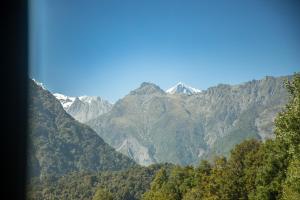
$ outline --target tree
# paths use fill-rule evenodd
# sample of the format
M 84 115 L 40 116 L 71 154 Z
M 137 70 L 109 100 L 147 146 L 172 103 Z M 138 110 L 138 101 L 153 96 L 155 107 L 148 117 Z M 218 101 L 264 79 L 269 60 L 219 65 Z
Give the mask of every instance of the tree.
M 209 183 L 209 177 L 211 173 L 212 167 L 210 163 L 206 160 L 201 160 L 199 166 L 194 169 L 194 174 L 193 185 L 194 187 L 184 194 L 183 199 L 184 200 L 202 200 L 204 195 L 205 191 L 206 188 Z
M 172 200 L 172 197 L 170 197 L 169 193 L 172 194 L 172 192 L 166 191 L 171 189 L 166 186 L 169 177 L 168 176 L 167 171 L 164 167 L 160 169 L 155 176 L 155 177 L 151 184 L 151 189 L 143 195 L 142 199 L 145 200 L 170 200 L 168 199 Z
M 211 171 L 208 182 L 204 189 L 204 198 L 202 199 L 217 199 L 229 199 L 228 196 L 228 192 L 227 175 L 227 159 L 224 157 L 217 157 L 214 162 L 214 165 Z
M 255 183 L 253 178 L 251 182 L 251 178 L 255 177 L 257 168 L 255 165 L 255 160 L 258 158 L 256 153 L 260 147 L 260 142 L 254 139 L 250 139 L 252 140 L 247 140 L 238 145 L 231 151 L 230 158 L 227 164 L 225 181 L 228 188 L 227 193 L 228 199 L 238 199 L 243 200 L 241 199 L 248 200 L 248 192 L 253 188 Z
M 94 196 L 93 199 L 94 200 L 113 200 L 113 197 L 111 193 L 107 190 L 103 188 L 99 187 L 96 191 Z
M 249 198 L 252 199 L 259 200 L 280 199 L 282 194 L 282 186 L 284 181 L 286 177 L 286 171 L 288 164 L 288 158 L 286 147 L 282 144 L 277 141 L 279 140 L 268 140 L 260 149 L 258 153 L 261 165 L 256 169 L 255 189 L 249 194 Z
M 286 106 L 283 112 L 280 113 L 275 122 L 276 126 L 275 132 L 277 137 L 280 142 L 285 144 L 287 147 L 289 161 L 288 162 L 288 167 L 287 171 L 286 178 L 283 188 L 283 194 L 282 199 L 289 200 L 300 199 L 300 73 L 294 75 L 293 81 L 287 81 L 286 86 L 290 94 L 289 102 Z
M 299 157 L 290 161 L 290 162 L 287 173 L 287 178 L 284 184 L 283 189 L 283 198 L 281 199 L 288 200 L 299 200 L 300 198 L 300 159 Z
M 289 102 L 286 106 L 283 112 L 279 113 L 279 114 L 275 121 L 275 129 L 276 139 L 288 145 L 288 151 L 291 156 L 295 156 L 299 155 L 300 149 L 300 74 L 295 74 L 295 75 L 292 81 L 287 81 L 286 83 L 286 87 L 290 93 L 290 97 Z

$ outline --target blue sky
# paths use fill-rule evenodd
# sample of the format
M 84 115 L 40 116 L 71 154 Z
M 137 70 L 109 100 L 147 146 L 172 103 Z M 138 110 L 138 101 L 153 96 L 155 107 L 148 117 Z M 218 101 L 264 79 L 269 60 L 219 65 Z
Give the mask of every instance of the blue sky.
M 300 70 L 300 26 L 299 5 L 298 1 L 281 0 L 166 0 L 30 0 L 30 76 L 44 83 L 51 92 L 59 92 L 70 96 L 91 95 L 97 95 L 114 102 L 139 86 L 144 81 L 155 83 L 163 89 L 167 89 L 180 81 L 200 89 L 204 89 L 222 83 L 236 84 L 254 79 L 260 79 L 267 75 L 277 76 L 291 74 Z

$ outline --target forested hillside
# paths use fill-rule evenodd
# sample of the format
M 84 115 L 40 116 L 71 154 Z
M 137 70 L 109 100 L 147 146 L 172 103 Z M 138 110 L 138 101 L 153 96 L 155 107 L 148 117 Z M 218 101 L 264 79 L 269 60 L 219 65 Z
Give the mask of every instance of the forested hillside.
M 30 79 L 29 84 L 30 95 L 29 96 L 29 139 L 28 152 L 29 158 L 28 165 L 29 177 L 38 177 L 42 179 L 51 176 L 60 176 L 72 172 L 97 172 L 105 170 L 116 170 L 125 169 L 136 165 L 135 162 L 122 154 L 117 152 L 107 144 L 89 127 L 76 121 L 73 117 L 66 113 L 60 103 L 51 93 L 35 83 Z
M 119 171 L 109 171 L 92 173 L 84 172 L 73 172 L 59 178 L 52 177 L 51 179 L 45 179 L 41 180 L 37 178 L 32 179 L 28 188 L 28 195 L 29 199 L 39 200 L 66 199 L 75 200 L 73 199 L 84 200 L 92 200 L 94 195 L 96 200 L 99 199 L 107 200 L 111 199 L 116 200 L 136 200 L 141 199 L 143 193 L 150 189 L 150 185 L 157 171 L 162 168 L 169 170 L 173 166 L 169 164 L 158 164 L 147 167 L 138 167 L 140 166 L 133 167 L 127 170 Z

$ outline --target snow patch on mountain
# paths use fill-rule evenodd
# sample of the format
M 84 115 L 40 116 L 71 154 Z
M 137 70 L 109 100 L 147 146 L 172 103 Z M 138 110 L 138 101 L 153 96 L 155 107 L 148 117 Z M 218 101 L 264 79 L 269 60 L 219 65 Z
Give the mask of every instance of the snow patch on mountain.
M 62 105 L 65 110 L 69 110 L 68 109 L 74 102 L 76 98 L 77 97 L 72 97 L 68 96 L 58 93 L 54 93 L 53 95 L 60 101 Z
M 201 90 L 194 88 L 181 82 L 178 83 L 174 86 L 166 90 L 167 93 L 172 94 L 185 94 L 190 95 L 202 92 Z
M 84 96 L 74 97 L 68 96 L 58 93 L 54 93 L 53 95 L 59 100 L 65 110 L 72 116 L 77 120 L 83 123 L 84 123 L 99 116 L 108 112 L 111 110 L 113 104 L 97 96 Z

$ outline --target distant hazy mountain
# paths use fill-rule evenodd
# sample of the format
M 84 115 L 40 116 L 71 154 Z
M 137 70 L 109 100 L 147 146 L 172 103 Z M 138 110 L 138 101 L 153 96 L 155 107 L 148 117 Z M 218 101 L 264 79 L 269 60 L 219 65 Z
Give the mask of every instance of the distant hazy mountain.
M 94 96 L 90 96 L 70 97 L 62 94 L 56 93 L 52 94 L 60 101 L 64 109 L 72 116 L 79 121 L 84 123 L 101 115 L 111 110 L 112 106 L 112 104 L 107 101 L 102 99 L 102 98 Z
M 283 80 L 289 77 L 267 77 L 261 80 L 255 80 L 234 86 L 222 84 L 209 88 L 204 91 L 194 90 L 182 84 L 178 84 L 165 92 L 153 83 L 144 83 L 138 88 L 129 93 L 128 95 L 116 102 L 109 112 L 100 116 L 93 120 L 86 122 L 106 141 L 119 151 L 132 158 L 141 164 L 146 165 L 157 162 L 169 162 L 186 165 L 198 163 L 201 158 L 210 158 L 216 154 L 227 155 L 234 145 L 240 143 L 243 139 L 254 138 L 263 140 L 273 137 L 273 121 L 275 116 L 287 101 L 287 94 L 286 90 L 283 86 Z M 174 95 L 177 93 L 184 93 L 190 95 Z
M 83 171 L 94 172 L 104 170 L 114 170 L 125 169 L 135 165 L 135 162 L 122 154 L 116 151 L 102 140 L 90 127 L 80 123 L 66 113 L 59 101 L 48 91 L 30 80 L 29 85 L 30 96 L 29 103 L 29 136 L 28 167 L 30 176 L 37 176 L 41 178 L 50 175 L 63 175 L 72 171 Z
M 194 94 L 201 92 L 201 90 L 194 88 L 185 84 L 181 82 L 178 83 L 174 86 L 166 90 L 167 93 L 174 94 L 185 94 L 189 95 Z

